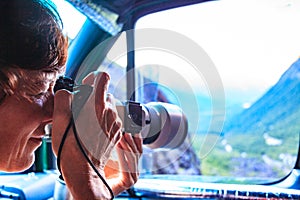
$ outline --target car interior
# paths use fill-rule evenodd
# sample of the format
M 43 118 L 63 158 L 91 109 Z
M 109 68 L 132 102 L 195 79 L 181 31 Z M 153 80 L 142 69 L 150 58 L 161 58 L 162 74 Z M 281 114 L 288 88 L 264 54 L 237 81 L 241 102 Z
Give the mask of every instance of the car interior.
M 143 132 L 143 154 L 139 163 L 140 177 L 134 186 L 120 194 L 116 199 L 262 199 L 300 199 L 300 137 L 300 28 L 297 23 L 300 18 L 300 2 L 292 0 L 121 0 L 52 0 L 56 6 L 64 25 L 64 31 L 69 40 L 68 57 L 65 76 L 71 78 L 79 85 L 87 74 L 96 70 L 108 72 L 111 78 L 108 92 L 112 94 L 119 102 L 118 111 L 123 122 L 126 132 Z M 30 169 L 19 173 L 10 173 L 0 172 L 0 199 L 61 199 L 54 194 L 58 175 L 56 159 L 51 148 L 51 138 L 45 137 L 42 145 L 36 152 L 36 161 Z M 46 134 L 50 129 L 45 128 Z

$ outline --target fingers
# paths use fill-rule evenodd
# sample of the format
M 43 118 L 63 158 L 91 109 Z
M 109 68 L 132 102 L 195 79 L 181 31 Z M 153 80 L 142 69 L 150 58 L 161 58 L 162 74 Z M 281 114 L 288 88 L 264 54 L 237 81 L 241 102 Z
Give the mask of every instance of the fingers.
M 82 81 L 82 83 L 87 85 L 94 86 L 94 83 L 98 73 L 96 72 L 92 72 L 88 74 Z
M 70 111 L 71 111 L 72 94 L 69 91 L 65 90 L 58 90 L 55 95 L 54 98 L 54 116 L 59 116 L 68 114 L 71 115 Z
M 143 140 L 141 134 L 135 134 L 133 138 L 136 145 L 137 149 L 140 154 L 141 155 L 143 151 L 142 144 L 143 144 Z
M 139 140 L 140 139 L 134 140 L 131 134 L 127 133 L 125 133 L 118 144 L 117 152 L 119 160 L 120 179 L 119 186 L 119 187 L 124 189 L 125 188 L 127 189 L 131 187 L 138 180 L 139 174 L 138 167 L 138 163 L 141 153 L 139 149 L 140 144 L 136 144 Z
M 98 75 L 95 81 L 96 83 L 95 90 L 95 108 L 98 120 L 101 121 L 104 110 L 106 107 L 106 95 L 110 78 L 108 74 L 103 72 Z
M 93 86 L 94 88 L 93 97 L 90 99 L 93 101 L 95 108 L 97 118 L 104 133 L 111 139 L 115 138 L 115 133 L 119 131 L 121 126 L 118 117 L 115 105 L 115 101 L 112 95 L 111 94 L 107 94 L 108 86 L 110 78 L 108 74 L 104 72 L 98 72 L 93 72 L 87 75 L 83 80 L 83 84 L 87 84 Z M 117 140 L 119 139 L 118 137 Z
M 113 135 L 110 138 L 111 141 L 114 141 L 115 145 L 116 144 L 120 141 L 122 132 L 121 133 L 122 126 L 122 122 L 120 120 L 116 120 L 113 125 L 111 129 L 112 134 L 113 133 L 117 133 Z
M 139 158 L 141 155 L 143 150 L 142 149 L 142 138 L 140 134 L 137 134 L 133 135 L 129 133 L 124 133 L 123 137 L 124 139 L 118 144 L 120 147 L 122 149 L 128 152 L 134 153 Z
M 116 110 L 116 101 L 111 93 L 107 93 L 106 96 L 106 102 L 108 106 L 109 107 L 113 109 L 114 110 Z
M 105 116 L 105 120 L 104 120 L 107 125 L 107 132 L 111 132 L 112 131 L 113 133 L 119 130 L 120 127 L 121 129 L 121 125 L 119 128 L 117 125 L 120 125 L 120 120 L 118 119 L 118 115 L 116 110 L 114 98 L 113 98 L 112 94 L 107 94 L 106 101 L 106 105 Z
M 117 143 L 121 137 L 121 133 L 122 123 L 120 119 L 119 117 L 118 119 L 117 113 L 113 110 L 109 108 L 105 110 L 103 116 L 102 115 L 102 120 L 100 125 L 102 129 L 103 132 L 107 135 L 108 135 L 109 139 L 115 143 Z
M 53 149 L 55 154 L 57 154 L 58 148 L 65 130 L 70 120 L 72 114 L 71 111 L 72 94 L 66 90 L 61 90 L 57 91 L 54 97 L 54 106 L 52 128 L 52 143 Z
M 142 142 L 141 137 L 137 137 L 130 134 L 129 133 L 125 133 L 118 144 L 117 152 L 120 162 L 120 166 L 123 172 L 136 173 L 138 173 L 138 161 L 141 155 L 142 151 Z

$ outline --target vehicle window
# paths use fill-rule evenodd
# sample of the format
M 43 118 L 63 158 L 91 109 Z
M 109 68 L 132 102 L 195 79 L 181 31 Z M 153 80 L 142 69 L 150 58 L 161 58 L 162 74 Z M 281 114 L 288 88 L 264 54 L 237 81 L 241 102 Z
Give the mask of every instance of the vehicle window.
M 259 183 L 277 180 L 288 174 L 293 169 L 297 156 L 299 139 L 300 123 L 299 57 L 300 53 L 299 2 L 293 1 L 281 1 L 225 0 L 204 3 L 170 10 L 145 16 L 138 20 L 136 27 L 136 37 L 147 36 L 148 45 L 136 43 L 136 67 L 139 75 L 135 77 L 140 88 L 137 95 L 138 100 L 144 103 L 151 101 L 164 101 L 178 105 L 182 108 L 187 117 L 189 124 L 189 133 L 187 146 L 169 151 L 156 149 L 152 152 L 153 163 L 152 174 L 187 174 L 220 177 L 227 177 L 227 183 L 238 177 L 248 177 L 242 181 Z M 188 42 L 191 48 L 186 48 Z
M 84 23 L 86 19 L 86 17 L 80 12 L 76 9 L 69 3 L 67 1 L 57 0 L 52 0 L 55 4 L 57 7 L 57 9 L 61 18 L 63 22 L 63 26 L 65 34 L 66 34 L 70 41 L 72 41 L 76 36 Z
M 127 60 L 126 33 L 121 33 L 107 39 L 96 46 L 88 55 L 83 62 L 81 66 L 83 67 L 78 70 L 86 71 L 89 68 L 86 66 L 96 66 L 96 70 L 107 72 L 110 76 L 110 82 L 108 92 L 112 94 L 116 100 L 117 105 L 121 104 L 127 100 L 127 87 L 126 89 L 127 83 L 126 70 Z M 107 53 L 103 59 L 100 55 L 103 53 L 103 49 L 107 48 L 106 45 L 112 41 L 113 45 Z

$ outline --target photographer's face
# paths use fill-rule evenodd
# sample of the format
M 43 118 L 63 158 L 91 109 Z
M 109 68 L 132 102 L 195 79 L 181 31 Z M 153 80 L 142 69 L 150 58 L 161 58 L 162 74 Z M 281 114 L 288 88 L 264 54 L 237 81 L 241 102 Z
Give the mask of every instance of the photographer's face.
M 34 151 L 41 145 L 44 134 L 44 126 L 52 121 L 53 105 L 53 86 L 55 82 L 57 74 L 52 72 L 46 74 L 36 71 L 28 71 L 20 81 L 20 83 L 13 95 L 7 96 L 0 105 L 0 138 L 1 136 L 0 145 L 0 151 L 1 155 L 0 160 L 0 170 L 7 171 L 19 171 L 24 170 L 31 166 L 34 160 Z

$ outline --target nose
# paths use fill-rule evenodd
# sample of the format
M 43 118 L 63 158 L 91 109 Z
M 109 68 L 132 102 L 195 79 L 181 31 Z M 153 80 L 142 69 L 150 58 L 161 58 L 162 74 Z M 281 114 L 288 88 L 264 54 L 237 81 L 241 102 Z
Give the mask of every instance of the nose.
M 53 92 L 49 92 L 51 93 L 48 95 L 50 95 L 47 99 L 44 105 L 44 122 L 51 122 L 53 117 L 54 105 L 54 96 Z

